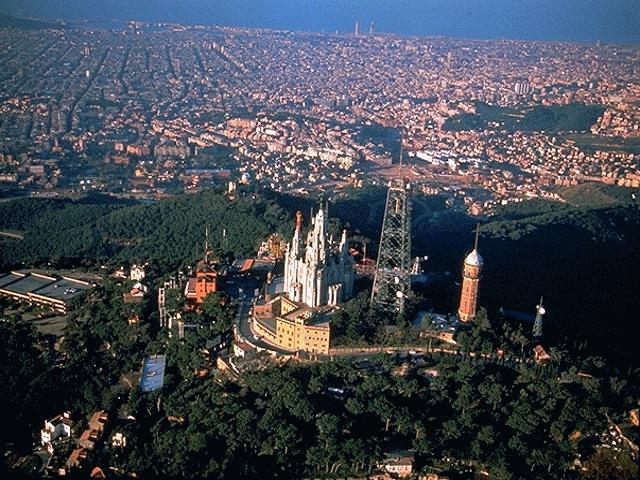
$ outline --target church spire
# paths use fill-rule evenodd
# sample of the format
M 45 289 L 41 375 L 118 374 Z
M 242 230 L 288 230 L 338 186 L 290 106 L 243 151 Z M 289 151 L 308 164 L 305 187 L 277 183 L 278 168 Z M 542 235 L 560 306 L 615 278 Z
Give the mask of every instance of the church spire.
M 346 229 L 343 229 L 340 242 L 340 246 L 339 246 L 342 257 L 340 261 L 344 262 L 348 255 L 347 233 Z
M 300 243 L 301 230 L 302 226 L 303 216 L 301 211 L 297 211 L 295 217 L 295 225 L 296 225 L 293 237 L 292 238 L 290 249 L 292 254 L 296 257 L 298 256 Z
M 340 252 L 335 251 L 335 244 L 328 228 L 328 204 L 323 201 L 311 219 L 311 227 L 306 236 L 306 244 L 300 237 L 301 233 L 302 215 L 299 211 L 296 215 L 296 228 L 285 258 L 284 290 L 291 300 L 302 302 L 313 308 L 323 305 L 332 305 L 351 297 L 353 293 L 353 261 L 349 253 L 346 231 L 343 231 L 340 240 Z
M 303 215 L 301 211 L 298 210 L 296 213 L 296 230 L 299 231 L 301 230 L 302 223 L 303 219 Z

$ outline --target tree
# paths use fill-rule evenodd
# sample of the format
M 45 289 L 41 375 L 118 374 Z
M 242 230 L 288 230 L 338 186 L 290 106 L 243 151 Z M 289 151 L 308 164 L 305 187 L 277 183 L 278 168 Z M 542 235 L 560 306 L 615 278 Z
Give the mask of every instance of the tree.
M 352 342 L 365 341 L 370 342 L 373 338 L 376 331 L 381 322 L 381 318 L 373 314 L 370 310 L 368 292 L 361 292 L 358 296 L 346 302 L 333 314 L 332 323 L 333 334 L 336 341 L 346 340 L 348 342 Z
M 0 374 L 6 387 L 0 390 L 0 403 L 12 414 L 5 416 L 6 426 L 0 434 L 0 441 L 5 442 L 28 441 L 31 429 L 45 417 L 52 414 L 61 404 L 59 394 L 56 387 L 57 372 L 50 367 L 52 361 L 46 354 L 46 347 L 41 336 L 35 330 L 32 323 L 15 318 L 5 318 L 0 321 Z
M 638 478 L 638 465 L 626 452 L 616 451 L 610 449 L 600 448 L 585 462 L 585 477 L 591 480 L 607 480 L 611 479 L 622 480 L 630 480 Z
M 212 292 L 206 296 L 201 306 L 202 314 L 204 319 L 204 323 L 210 325 L 212 333 L 227 332 L 232 328 L 235 320 L 235 309 L 231 303 L 229 296 L 223 292 Z

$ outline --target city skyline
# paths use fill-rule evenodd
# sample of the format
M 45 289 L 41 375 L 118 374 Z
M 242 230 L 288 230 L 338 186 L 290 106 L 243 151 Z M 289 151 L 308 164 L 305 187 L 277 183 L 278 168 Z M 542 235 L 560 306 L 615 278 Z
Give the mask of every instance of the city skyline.
M 395 2 L 380 0 L 370 2 L 355 0 L 346 5 L 335 0 L 311 1 L 270 0 L 265 2 L 257 2 L 253 0 L 213 2 L 206 0 L 194 0 L 178 3 L 168 0 L 134 2 L 114 1 L 100 7 L 99 12 L 90 3 L 74 0 L 69 2 L 36 0 L 22 1 L 8 0 L 0 9 L 1 13 L 54 20 L 59 19 L 73 21 L 88 20 L 102 22 L 136 20 L 140 21 L 233 26 L 301 31 L 336 32 L 353 32 L 358 21 L 364 34 L 373 21 L 377 32 L 394 33 L 402 35 L 437 36 L 496 39 L 501 38 L 532 40 L 626 43 L 635 44 L 640 43 L 640 31 L 636 27 L 640 21 L 640 12 L 633 1 L 623 0 L 604 2 L 569 0 L 558 2 L 539 0 L 531 2 L 500 0 L 473 2 L 466 0 L 418 2 L 414 0 Z

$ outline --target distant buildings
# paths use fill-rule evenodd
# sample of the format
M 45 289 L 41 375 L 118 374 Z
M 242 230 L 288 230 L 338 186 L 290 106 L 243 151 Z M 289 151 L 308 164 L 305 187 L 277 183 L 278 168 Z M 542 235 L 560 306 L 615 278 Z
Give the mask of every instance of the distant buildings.
M 624 46 L 525 41 L 503 41 L 375 35 L 373 24 L 357 22 L 347 34 L 298 33 L 294 38 L 274 31 L 226 27 L 180 26 L 180 34 L 167 25 L 150 34 L 137 30 L 137 35 L 114 35 L 106 30 L 75 29 L 60 37 L 55 29 L 32 32 L 4 28 L 0 50 L 12 49 L 3 86 L 6 96 L 0 108 L 0 181 L 12 187 L 59 195 L 71 191 L 102 190 L 133 197 L 160 197 L 175 189 L 196 190 L 230 177 L 235 181 L 250 173 L 253 184 L 296 193 L 384 183 L 393 173 L 389 168 L 390 146 L 366 133 L 371 127 L 394 128 L 402 124 L 411 131 L 410 151 L 430 150 L 455 155 L 459 166 L 475 165 L 448 171 L 446 165 L 415 163 L 416 188 L 439 192 L 486 213 L 500 203 L 554 195 L 553 184 L 568 185 L 590 181 L 636 188 L 640 183 L 637 150 L 616 138 L 634 139 L 640 134 L 640 92 L 636 73 L 637 49 Z M 594 137 L 580 135 L 578 139 L 543 131 L 502 132 L 498 120 L 487 127 L 452 132 L 447 121 L 463 114 L 478 116 L 478 102 L 501 108 L 521 110 L 516 116 L 537 106 L 604 105 L 607 109 L 590 127 Z M 208 149 L 225 154 L 235 165 L 229 169 L 206 166 L 197 157 Z M 68 168 L 79 163 L 94 169 L 102 161 L 110 162 L 108 172 L 89 174 L 86 169 Z M 159 41 L 172 52 L 171 57 L 157 53 Z M 238 110 L 246 111 L 251 118 L 233 118 Z M 414 75 L 403 75 L 407 65 L 413 65 Z M 106 153 L 101 159 L 90 154 L 97 151 Z
M 517 81 L 514 86 L 514 92 L 519 95 L 527 95 L 529 94 L 531 90 L 531 86 L 528 80 L 520 80 L 522 81 Z

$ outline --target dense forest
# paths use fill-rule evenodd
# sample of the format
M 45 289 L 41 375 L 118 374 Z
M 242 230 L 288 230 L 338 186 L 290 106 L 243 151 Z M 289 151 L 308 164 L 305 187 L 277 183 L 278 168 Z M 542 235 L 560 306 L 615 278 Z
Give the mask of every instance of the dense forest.
M 566 203 L 534 202 L 506 206 L 482 224 L 481 250 L 485 260 L 481 304 L 490 307 L 456 337 L 462 352 L 484 353 L 487 357 L 434 353 L 415 359 L 392 355 L 352 358 L 328 363 L 275 365 L 263 360 L 233 380 L 217 373 L 201 349 L 208 337 L 229 330 L 235 314 L 233 305 L 213 293 L 187 321 L 203 326 L 183 340 L 168 337 L 158 326 L 153 298 L 138 304 L 125 304 L 122 295 L 132 284 L 109 279 L 72 302 L 64 341 L 52 349 L 54 339 L 40 335 L 29 321 L 21 320 L 10 302 L 0 302 L 0 336 L 3 374 L 15 388 L 2 390 L 0 400 L 12 410 L 0 442 L 27 449 L 41 421 L 68 408 L 81 418 L 104 407 L 114 420 L 111 428 L 127 434 L 127 448 L 100 450 L 91 455 L 90 464 L 136 472 L 144 478 L 256 478 L 343 477 L 368 474 L 387 450 L 413 449 L 419 471 L 442 471 L 456 477 L 447 458 L 455 458 L 476 472 L 488 469 L 497 479 L 583 478 L 570 464 L 579 455 L 593 478 L 637 478 L 637 466 L 626 454 L 594 450 L 598 435 L 608 428 L 608 422 L 623 423 L 629 410 L 638 406 L 638 372 L 612 360 L 606 333 L 630 328 L 623 312 L 633 312 L 633 266 L 638 264 L 638 205 L 627 190 L 589 185 L 558 191 Z M 201 192 L 142 206 L 100 197 L 66 200 L 24 199 L 0 204 L 0 230 L 22 233 L 24 240 L 4 239 L 1 256 L 6 267 L 19 262 L 94 267 L 103 263 L 151 261 L 156 279 L 196 257 L 202 249 L 204 225 L 210 226 L 212 244 L 219 254 L 250 254 L 270 231 L 290 234 L 294 210 L 308 211 L 315 202 L 269 192 L 249 193 L 232 201 L 218 192 Z M 472 240 L 473 219 L 445 208 L 442 197 L 413 197 L 413 254 L 430 254 L 427 271 L 458 270 Z M 355 241 L 367 241 L 375 253 L 384 202 L 384 190 L 374 189 L 355 192 L 330 204 L 331 229 L 348 226 Z M 542 293 L 548 306 L 547 329 L 564 331 L 565 340 L 550 350 L 552 361 L 545 366 L 528 361 L 532 347 L 528 329 L 505 320 L 496 306 L 534 303 Z M 350 340 L 392 341 L 378 336 L 387 322 L 369 310 L 365 293 L 346 304 L 334 318 L 335 334 Z M 145 354 L 167 354 L 167 370 L 162 391 L 142 394 L 134 377 Z M 454 283 L 451 291 L 439 291 L 429 284 L 420 294 L 444 305 L 457 297 Z M 608 357 L 593 356 L 598 349 L 574 348 L 576 339 L 582 341 L 592 328 Z M 20 460 L 11 455 L 3 460 L 27 478 L 36 459 Z M 637 337 L 620 335 L 610 343 L 624 353 L 625 340 L 632 344 Z M 581 314 L 596 308 L 607 322 Z M 402 334 L 413 335 L 405 317 Z M 626 432 L 637 443 L 637 431 Z M 506 354 L 496 358 L 497 348 Z
M 593 449 L 599 436 L 611 422 L 624 423 L 628 410 L 637 406 L 638 379 L 612 367 L 598 357 L 577 357 L 565 351 L 551 351 L 554 360 L 549 365 L 437 353 L 414 358 L 388 355 L 311 364 L 293 362 L 282 366 L 257 359 L 261 367 L 247 369 L 235 380 L 212 369 L 201 351 L 203 333 L 180 340 L 154 328 L 149 304 L 123 305 L 122 293 L 128 287 L 108 281 L 73 306 L 70 327 L 58 353 L 60 361 L 53 361 L 31 324 L 15 319 L 0 323 L 3 374 L 12 381 L 13 388 L 0 391 L 0 400 L 13 411 L 0 440 L 29 445 L 29 435 L 43 419 L 68 407 L 79 420 L 100 408 L 109 411 L 109 431 L 123 433 L 127 439 L 126 447 L 98 449 L 90 454 L 86 464 L 117 468 L 111 476 L 133 472 L 143 478 L 341 478 L 367 475 L 386 452 L 408 448 L 415 452 L 417 471 L 443 472 L 454 478 L 472 478 L 458 473 L 462 470 L 487 471 L 496 479 L 585 479 L 571 464 L 579 457 L 590 469 L 588 478 L 607 479 L 601 472 L 614 472 L 617 479 L 635 479 L 639 469 L 627 453 Z M 510 355 L 521 350 L 519 334 L 483 315 L 461 335 L 463 351 L 492 350 L 497 343 Z M 132 381 L 144 354 L 166 353 L 168 361 L 163 390 L 144 394 Z M 213 298 L 204 315 L 224 319 L 230 307 Z M 13 473 L 29 479 L 35 456 L 13 464 Z M 126 319 L 133 313 L 139 313 L 142 322 L 129 325 Z M 637 443 L 637 429 L 625 433 Z M 84 478 L 87 472 L 80 469 L 73 478 Z M 5 467 L 15 458 L 4 457 Z M 203 367 L 211 372 L 202 376 Z
M 564 382 L 558 383 L 553 372 L 533 367 L 512 368 L 442 357 L 428 360 L 426 367 L 437 370 L 439 376 L 430 378 L 417 374 L 399 375 L 392 361 L 381 359 L 363 362 L 350 360 L 318 365 L 292 365 L 244 374 L 242 384 L 227 382 L 218 384 L 208 379 L 186 378 L 164 391 L 162 407 L 158 410 L 156 398 L 136 398 L 136 422 L 129 427 L 133 445 L 119 455 L 120 462 L 135 471 L 171 478 L 299 478 L 325 476 L 341 478 L 368 473 L 385 451 L 408 448 L 415 449 L 419 469 L 441 468 L 445 457 L 463 458 L 478 471 L 487 467 L 495 478 L 580 478 L 580 474 L 567 468 L 576 452 L 583 452 L 588 460 L 593 453 L 587 442 L 579 445 L 567 438 L 576 431 L 587 437 L 607 428 L 604 413 L 626 404 L 629 391 L 614 378 L 606 381 L 580 378 L 577 370 L 562 372 Z M 614 463 L 631 462 L 617 478 L 634 478 L 633 462 L 619 454 Z M 328 386 L 345 393 L 333 396 Z
M 237 255 L 247 255 L 256 251 L 260 241 L 273 231 L 282 231 L 293 222 L 277 204 L 254 194 L 231 201 L 219 192 L 203 192 L 172 198 L 148 205 L 128 205 L 98 195 L 78 200 L 22 199 L 0 203 L 0 229 L 25 233 L 23 241 L 1 240 L 0 265 L 4 269 L 22 263 L 26 265 L 50 265 L 56 267 L 144 262 L 150 262 L 153 272 L 161 274 L 174 270 L 197 257 L 204 250 L 205 228 L 209 228 L 211 246 L 219 256 L 233 251 Z
M 482 219 L 480 249 L 486 263 L 479 300 L 493 315 L 500 308 L 531 312 L 540 296 L 545 296 L 549 324 L 565 335 L 575 336 L 576 344 L 588 339 L 599 353 L 630 355 L 634 348 L 635 315 L 636 281 L 634 269 L 640 262 L 640 208 L 630 189 L 589 184 L 558 190 L 565 203 L 536 200 L 503 206 L 494 216 Z M 22 199 L 0 203 L 0 229 L 24 234 L 23 241 L 0 237 L 0 265 L 3 270 L 23 264 L 55 267 L 150 262 L 152 273 L 159 277 L 191 262 L 202 252 L 205 226 L 209 226 L 211 242 L 217 254 L 250 255 L 270 232 L 278 231 L 288 237 L 293 229 L 293 213 L 299 208 L 308 222 L 308 212 L 317 205 L 315 201 L 265 191 L 247 194 L 231 201 L 219 192 L 208 191 L 180 196 L 147 205 L 133 205 L 98 196 L 76 200 Z M 454 311 L 462 260 L 471 247 L 476 219 L 447 208 L 442 197 L 413 195 L 412 242 L 414 255 L 430 256 L 425 268 L 431 272 L 451 272 L 445 283 L 434 282 L 421 291 L 436 311 Z M 384 209 L 385 191 L 380 188 L 349 191 L 330 204 L 331 227 L 336 234 L 341 226 L 347 227 L 354 240 L 367 242 L 370 257 L 375 255 Z

